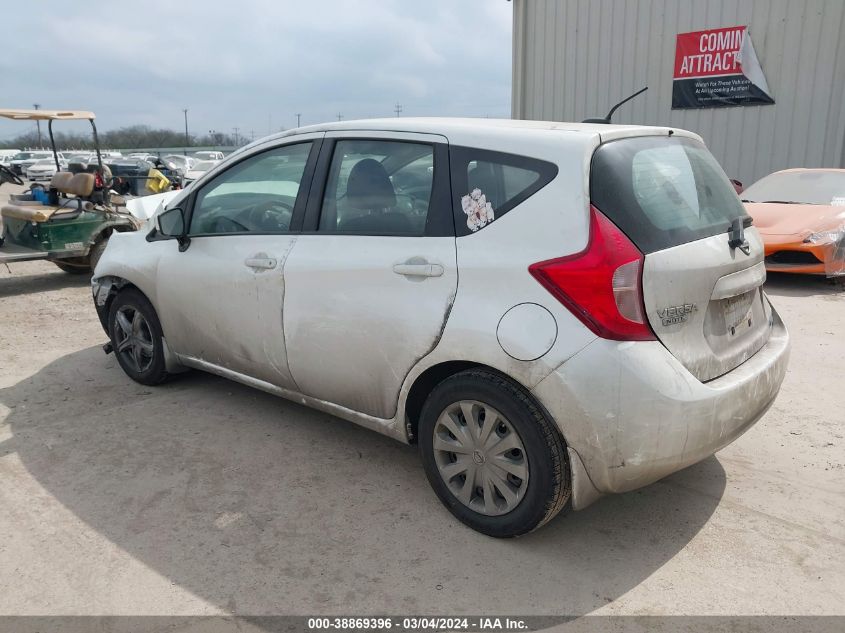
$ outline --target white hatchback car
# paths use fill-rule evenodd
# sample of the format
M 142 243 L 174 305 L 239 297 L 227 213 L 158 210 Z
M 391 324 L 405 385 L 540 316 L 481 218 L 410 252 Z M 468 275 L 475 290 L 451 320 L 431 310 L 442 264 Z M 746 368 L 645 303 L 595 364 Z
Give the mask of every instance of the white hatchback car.
M 777 394 L 787 368 L 788 332 L 763 293 L 763 247 L 727 177 L 696 134 L 667 128 L 495 120 L 393 119 L 336 123 L 293 130 L 258 141 L 236 152 L 169 201 L 142 232 L 114 233 L 91 282 L 97 311 L 121 366 L 132 379 L 152 385 L 187 367 L 205 370 L 295 400 L 420 447 L 425 472 L 438 497 L 455 516 L 476 530 L 497 537 L 519 536 L 545 523 L 568 503 L 580 510 L 603 494 L 634 490 L 705 458 L 734 440 L 763 415 Z

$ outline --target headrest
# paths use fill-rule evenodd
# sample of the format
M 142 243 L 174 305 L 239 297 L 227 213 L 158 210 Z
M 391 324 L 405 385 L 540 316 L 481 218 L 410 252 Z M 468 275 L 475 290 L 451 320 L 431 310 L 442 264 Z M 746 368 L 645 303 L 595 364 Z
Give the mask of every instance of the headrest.
M 370 210 L 392 208 L 396 203 L 395 192 L 386 170 L 381 163 L 374 159 L 368 158 L 356 163 L 348 176 L 346 193 L 349 204 L 354 208 Z
M 89 197 L 93 191 L 95 179 L 93 174 L 87 173 L 81 173 L 73 174 L 69 172 L 58 172 L 52 176 L 50 187 L 62 193 L 73 195 L 80 197 Z
M 51 177 L 50 188 L 63 192 L 69 187 L 74 174 L 68 172 L 58 171 Z

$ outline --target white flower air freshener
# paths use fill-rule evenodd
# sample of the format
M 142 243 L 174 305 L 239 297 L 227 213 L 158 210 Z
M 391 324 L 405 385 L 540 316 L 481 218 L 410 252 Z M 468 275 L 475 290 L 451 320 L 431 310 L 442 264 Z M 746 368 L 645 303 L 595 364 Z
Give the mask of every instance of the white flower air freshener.
M 465 195 L 461 198 L 461 202 L 463 210 L 468 216 L 467 225 L 470 230 L 475 232 L 482 228 L 495 219 L 493 207 L 479 188 L 474 188 L 470 194 Z

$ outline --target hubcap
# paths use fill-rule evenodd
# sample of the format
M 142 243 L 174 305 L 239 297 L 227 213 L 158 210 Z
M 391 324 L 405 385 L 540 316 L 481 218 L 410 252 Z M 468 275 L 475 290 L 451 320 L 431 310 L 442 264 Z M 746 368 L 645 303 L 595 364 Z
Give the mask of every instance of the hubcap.
M 154 353 L 154 346 L 152 333 L 149 324 L 142 314 L 130 304 L 119 308 L 116 314 L 115 325 L 116 351 L 127 364 L 138 373 L 142 373 L 150 367 L 153 361 Z
M 527 489 L 529 474 L 527 456 L 521 439 L 509 421 L 496 410 L 483 402 L 464 400 L 452 404 L 443 411 L 435 424 L 433 442 L 435 460 L 441 477 L 450 490 L 461 503 L 475 511 L 488 516 L 504 515 L 519 505 Z

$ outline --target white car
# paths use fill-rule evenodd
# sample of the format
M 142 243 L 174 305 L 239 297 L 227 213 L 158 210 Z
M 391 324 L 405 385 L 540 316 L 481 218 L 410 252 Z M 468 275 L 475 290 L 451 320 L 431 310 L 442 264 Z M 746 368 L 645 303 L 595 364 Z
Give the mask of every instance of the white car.
M 217 151 L 198 151 L 194 153 L 194 158 L 199 161 L 219 161 L 223 160 L 224 156 L 223 152 Z
M 41 180 L 50 181 L 58 170 L 54 158 L 51 157 L 38 160 L 26 169 L 26 175 L 27 179 L 33 182 Z M 59 158 L 59 165 L 61 169 L 66 169 L 67 164 L 63 158 Z
M 192 157 L 176 154 L 178 155 L 169 155 L 162 157 L 162 161 L 166 164 L 171 163 L 175 164 L 177 169 L 183 177 L 192 169 L 197 161 Z
M 66 152 L 63 152 L 63 155 L 67 163 L 87 163 L 92 157 L 96 157 L 94 153 L 82 152 L 74 152 L 70 153 Z
M 131 153 L 126 156 L 127 158 L 141 160 L 148 162 L 152 164 L 158 156 L 150 153 L 145 153 L 139 152 L 141 153 Z
M 442 502 L 459 520 L 489 536 L 520 536 L 546 523 L 568 503 L 578 511 L 605 494 L 637 489 L 707 457 L 737 438 L 765 413 L 779 391 L 788 361 L 789 337 L 764 293 L 763 247 L 727 177 L 696 134 L 658 127 L 457 119 L 392 119 L 335 123 L 292 130 L 248 145 L 171 199 L 142 232 L 113 234 L 92 279 L 95 306 L 122 369 L 134 380 L 152 386 L 189 367 L 211 372 L 337 415 L 404 442 L 418 444 L 427 477 Z
M 52 151 L 40 150 L 27 150 L 19 153 L 12 157 L 9 165 L 11 170 L 18 175 L 25 175 L 28 168 L 39 160 L 48 159 L 52 159 L 53 155 Z
M 187 185 L 201 177 L 208 171 L 221 162 L 218 160 L 197 160 L 191 168 L 184 175 L 184 180 L 183 184 Z

